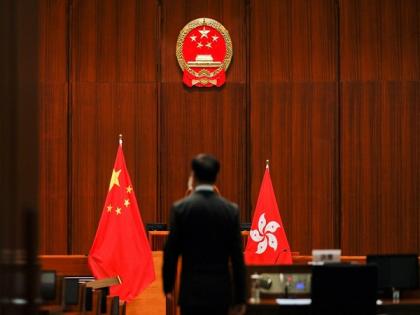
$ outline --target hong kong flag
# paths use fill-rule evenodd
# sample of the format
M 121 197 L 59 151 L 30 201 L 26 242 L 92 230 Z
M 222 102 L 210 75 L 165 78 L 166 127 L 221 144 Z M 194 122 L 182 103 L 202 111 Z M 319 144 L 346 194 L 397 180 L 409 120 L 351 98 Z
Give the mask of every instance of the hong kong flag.
M 247 242 L 245 253 L 245 260 L 246 264 L 264 265 L 269 264 L 292 264 L 292 259 L 290 249 L 283 224 L 280 215 L 273 188 L 271 180 L 268 166 L 267 166 L 260 189 L 249 236 Z
M 133 299 L 155 279 L 155 275 L 151 250 L 145 232 L 131 181 L 126 166 L 122 149 L 122 142 L 120 141 L 107 196 L 94 241 L 89 254 L 88 262 L 93 275 L 98 279 L 109 278 L 119 276 L 123 284 L 110 287 L 110 295 L 119 296 L 122 301 L 129 301 Z

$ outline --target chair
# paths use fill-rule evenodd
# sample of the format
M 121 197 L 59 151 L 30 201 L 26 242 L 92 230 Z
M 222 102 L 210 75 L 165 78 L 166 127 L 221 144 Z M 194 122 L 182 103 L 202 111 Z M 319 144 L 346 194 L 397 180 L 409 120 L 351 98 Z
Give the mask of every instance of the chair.
M 334 264 L 335 265 L 314 266 L 312 273 L 311 298 L 312 296 L 312 314 L 317 315 L 325 314 L 344 315 L 376 315 L 377 285 L 377 266 L 368 265 Z
M 51 303 L 56 301 L 57 295 L 57 279 L 56 272 L 54 271 L 46 270 L 42 270 L 40 276 L 40 296 L 43 303 Z
M 107 299 L 106 315 L 125 315 L 126 312 L 125 307 L 125 303 L 120 303 L 119 297 L 114 297 L 108 296 Z
M 91 313 L 83 313 L 83 315 L 97 315 L 101 314 L 114 315 L 125 315 L 125 303 L 121 304 L 118 297 L 112 297 L 108 296 L 109 292 L 109 287 L 122 283 L 119 277 L 113 277 L 109 278 L 97 280 L 86 283 L 86 292 L 91 292 L 92 296 L 92 307 L 89 309 Z

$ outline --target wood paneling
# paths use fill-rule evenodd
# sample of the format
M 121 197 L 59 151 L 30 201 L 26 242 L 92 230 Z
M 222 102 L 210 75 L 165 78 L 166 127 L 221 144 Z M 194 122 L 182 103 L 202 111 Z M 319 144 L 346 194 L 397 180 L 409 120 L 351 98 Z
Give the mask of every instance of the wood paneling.
M 244 87 L 232 84 L 224 88 L 224 94 L 209 93 L 207 94 L 200 91 L 179 91 L 179 87 L 169 84 L 162 84 L 162 116 L 160 150 L 160 161 L 161 165 L 160 172 L 160 192 L 162 200 L 162 221 L 167 222 L 170 205 L 177 199 L 182 198 L 185 192 L 188 176 L 190 172 L 190 161 L 192 157 L 201 152 L 211 153 L 218 157 L 221 163 L 221 172 L 218 181 L 218 186 L 223 195 L 236 202 L 244 210 L 245 192 L 244 184 L 246 171 L 245 162 L 245 117 Z
M 126 0 L 122 1 L 112 0 L 91 0 L 87 1 L 79 0 L 73 0 L 72 11 L 72 69 L 71 76 L 73 81 L 82 82 L 154 82 L 156 77 L 156 56 L 157 48 L 156 44 L 157 34 L 157 0 Z
M 72 91 L 71 150 L 72 163 L 71 168 L 71 242 L 71 253 L 87 253 L 92 243 L 107 191 L 107 185 L 110 177 L 117 148 L 117 134 L 123 134 L 125 141 L 124 149 L 128 169 L 132 179 L 144 223 L 156 221 L 157 175 L 157 86 L 155 81 L 156 73 L 156 20 L 157 4 L 154 0 L 142 1 L 73 1 L 71 43 L 72 47 L 71 64 Z
M 246 117 L 245 60 L 245 7 L 243 1 L 186 1 L 162 1 L 161 61 L 162 73 L 162 81 L 160 93 L 160 135 L 159 142 L 160 164 L 160 207 L 162 221 L 167 222 L 170 205 L 176 200 L 183 197 L 190 171 L 190 162 L 192 157 L 201 152 L 212 153 L 221 160 L 221 170 L 218 185 L 223 195 L 239 204 L 244 214 L 246 205 L 246 136 Z M 179 32 L 187 23 L 196 18 L 206 16 L 214 18 L 223 24 L 228 30 L 233 31 L 231 36 L 234 49 L 234 57 L 227 73 L 227 84 L 220 89 L 185 88 L 182 83 L 182 73 L 175 59 L 175 48 Z
M 67 68 L 68 60 L 68 10 L 69 0 L 41 0 L 39 7 L 39 15 L 40 13 L 39 24 L 40 33 L 39 42 L 39 62 L 40 66 L 39 69 L 40 81 L 43 83 L 66 83 L 68 74 Z
M 341 143 L 342 197 L 341 241 L 343 250 L 346 254 L 365 254 L 379 252 L 416 252 L 420 250 L 419 237 L 419 223 L 420 165 L 419 161 L 420 131 L 419 81 L 420 25 L 420 5 L 418 1 L 342 1 L 340 13 L 341 21 L 341 73 L 342 79 L 341 92 L 341 124 L 342 132 Z
M 67 121 L 68 116 L 67 107 L 67 83 L 59 84 L 46 83 L 41 85 L 40 91 L 40 103 L 41 109 L 39 118 L 40 130 L 40 217 L 40 253 L 47 253 L 51 254 L 62 253 L 67 253 L 67 229 L 68 225 L 67 214 L 68 186 L 67 141 Z
M 128 171 L 132 179 L 144 222 L 155 222 L 154 216 L 156 192 L 156 146 L 155 137 L 156 131 L 155 109 L 153 102 L 155 91 L 155 84 L 110 84 L 81 83 L 75 85 L 74 92 L 72 158 L 72 235 L 72 253 L 87 253 L 91 245 L 107 193 L 107 189 L 113 166 L 117 149 L 117 134 L 122 133 L 126 139 L 124 149 Z
M 350 253 L 397 252 L 418 252 L 418 237 L 419 171 L 420 167 L 418 158 L 419 154 L 419 123 L 420 111 L 417 105 L 419 101 L 419 82 L 357 82 L 343 84 L 343 110 L 342 114 L 343 124 L 342 162 L 343 176 L 343 197 L 342 234 L 343 250 Z
M 365 254 L 369 252 L 403 252 L 420 250 L 420 139 L 420 58 L 420 2 L 415 0 L 231 0 L 227 1 L 159 0 L 42 0 L 40 8 L 40 101 L 40 122 L 41 252 L 86 254 L 91 246 L 104 200 L 116 152 L 118 134 L 124 134 L 124 152 L 144 223 L 167 222 L 170 204 L 184 195 L 192 157 L 201 152 L 213 153 L 220 159 L 222 166 L 218 185 L 223 195 L 239 204 L 242 222 L 250 222 L 267 158 L 271 161 L 271 176 L 288 237 L 293 251 L 308 255 L 312 248 L 342 247 L 344 254 Z M 175 54 L 176 41 L 180 30 L 190 21 L 200 17 L 211 17 L 221 22 L 230 31 L 234 52 L 225 87 L 217 88 L 185 88 Z
M 388 80 L 392 81 L 409 80 L 418 81 L 420 77 L 420 61 L 418 57 L 420 53 L 419 35 L 420 27 L 419 21 L 420 3 L 416 0 L 372 0 L 368 1 L 358 0 L 340 0 L 340 48 L 341 81 L 367 81 Z
M 258 1 L 252 1 L 251 14 L 251 56 L 259 56 L 251 59 L 250 91 L 251 97 L 250 127 L 251 131 L 251 204 L 255 205 L 264 169 L 266 159 L 270 160 L 270 170 L 283 221 L 292 250 L 309 254 L 312 248 L 338 247 L 338 236 L 336 226 L 338 215 L 336 211 L 338 199 L 338 156 L 336 148 L 338 135 L 337 41 L 337 9 L 335 1 Z
M 40 108 L 39 115 L 40 137 L 39 141 L 40 177 L 40 214 L 39 218 L 40 226 L 40 253 L 60 254 L 67 253 L 67 234 L 68 166 L 67 152 L 68 140 L 68 75 L 67 71 L 68 57 L 68 0 L 42 0 L 39 5 L 40 15 L 39 23 L 40 27 L 39 52 L 40 74 L 39 103 Z

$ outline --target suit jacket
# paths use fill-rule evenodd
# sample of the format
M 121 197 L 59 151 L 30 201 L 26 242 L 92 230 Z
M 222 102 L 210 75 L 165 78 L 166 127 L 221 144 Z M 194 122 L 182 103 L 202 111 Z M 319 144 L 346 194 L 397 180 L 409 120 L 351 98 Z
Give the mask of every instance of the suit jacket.
M 211 191 L 196 191 L 189 196 L 175 203 L 172 207 L 170 217 L 170 232 L 164 250 L 163 275 L 163 284 L 165 293 L 169 293 L 173 290 L 176 277 L 178 256 L 182 256 L 182 265 L 179 301 L 180 306 L 197 306 L 218 305 L 222 306 L 245 303 L 245 270 L 239 219 L 239 210 L 237 206 Z

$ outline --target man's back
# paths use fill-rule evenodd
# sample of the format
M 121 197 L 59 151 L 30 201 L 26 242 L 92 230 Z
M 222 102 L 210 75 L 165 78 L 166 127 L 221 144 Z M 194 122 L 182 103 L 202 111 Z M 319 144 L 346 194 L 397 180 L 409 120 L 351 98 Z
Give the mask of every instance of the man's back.
M 237 213 L 237 207 L 211 192 L 202 191 L 194 193 L 188 198 L 179 203 L 174 207 L 183 233 L 182 237 L 181 250 L 183 257 L 183 264 L 193 263 L 195 265 L 213 265 L 222 264 L 227 267 L 227 262 L 229 255 L 230 245 L 234 240 L 233 230 Z
M 196 191 L 190 196 L 174 204 L 171 210 L 171 232 L 165 250 L 164 273 L 164 284 L 166 293 L 173 288 L 175 256 L 182 255 L 182 267 L 180 297 L 179 301 L 180 305 L 196 306 L 205 305 L 228 305 L 232 302 L 237 303 L 244 303 L 244 268 L 242 252 L 242 242 L 239 227 L 239 212 L 238 207 L 211 191 Z M 234 288 L 235 296 L 232 296 L 232 288 L 229 264 L 229 257 L 232 263 L 234 277 Z

